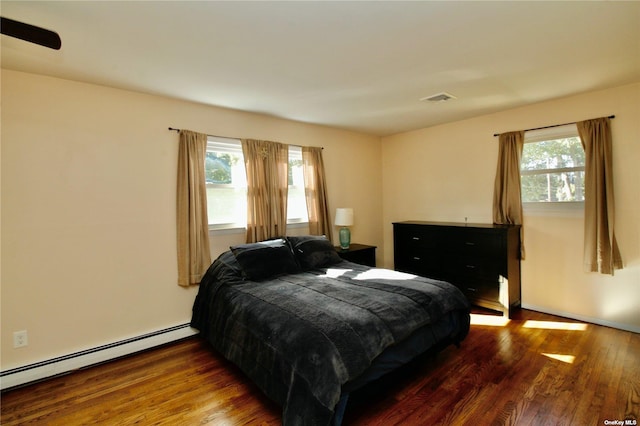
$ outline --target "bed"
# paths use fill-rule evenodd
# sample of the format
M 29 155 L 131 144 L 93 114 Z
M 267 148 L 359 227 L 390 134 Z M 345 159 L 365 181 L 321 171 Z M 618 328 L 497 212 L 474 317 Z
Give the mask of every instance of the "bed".
M 326 237 L 303 236 L 276 239 L 259 243 L 233 246 L 214 261 L 202 279 L 194 304 L 191 324 L 221 354 L 240 368 L 270 398 L 283 406 L 283 425 L 340 425 L 350 393 L 428 351 L 439 350 L 451 344 L 459 345 L 469 331 L 469 304 L 463 294 L 452 284 L 385 269 L 373 268 L 342 260 Z

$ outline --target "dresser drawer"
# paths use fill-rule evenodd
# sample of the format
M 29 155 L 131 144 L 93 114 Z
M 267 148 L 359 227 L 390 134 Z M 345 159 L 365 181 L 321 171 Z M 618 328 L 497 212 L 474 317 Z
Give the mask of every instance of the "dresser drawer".
M 462 291 L 470 300 L 483 299 L 489 301 L 498 301 L 500 296 L 500 282 L 488 282 L 480 280 L 474 280 L 476 281 L 459 284 L 458 286 Z
M 418 226 L 398 226 L 394 228 L 394 242 L 395 252 L 394 256 L 395 268 L 404 272 L 436 278 L 442 276 L 442 267 L 441 250 L 438 246 L 437 230 L 431 228 Z
M 444 267 L 446 271 L 448 280 L 461 289 L 470 300 L 474 300 L 478 298 L 493 300 L 498 300 L 501 278 L 499 271 L 489 263 L 477 258 L 468 259 L 460 258 L 454 258 L 447 261 Z
M 442 263 L 441 256 L 438 251 L 429 247 L 422 247 L 414 243 L 398 245 L 396 242 L 397 249 L 394 256 L 396 269 L 420 275 L 431 276 L 426 273 L 431 272 L 435 273 L 441 270 Z
M 465 230 L 465 228 L 452 230 L 442 242 L 442 248 L 448 252 L 463 255 L 479 255 L 487 257 L 491 257 L 500 256 L 504 250 L 503 240 L 502 236 L 494 232 L 484 232 L 481 230 Z
M 402 226 L 395 229 L 394 236 L 396 246 L 400 246 L 412 250 L 418 250 L 435 251 L 438 247 L 438 240 L 437 229 L 433 229 L 426 227 Z
M 440 258 L 440 257 L 433 253 L 417 251 L 407 253 L 400 259 L 396 262 L 396 269 L 415 274 L 435 278 L 443 278 L 443 263 Z
M 499 259 L 490 257 L 462 255 L 457 257 L 446 257 L 444 268 L 454 277 L 458 277 L 482 280 L 491 282 L 498 281 L 501 274 L 501 267 L 503 262 Z

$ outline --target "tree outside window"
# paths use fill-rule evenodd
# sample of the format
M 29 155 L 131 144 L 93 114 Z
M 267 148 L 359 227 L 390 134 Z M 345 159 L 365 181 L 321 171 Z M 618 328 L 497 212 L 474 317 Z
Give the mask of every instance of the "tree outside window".
M 577 202 L 584 201 L 584 176 L 585 154 L 580 139 L 576 136 L 531 142 L 527 142 L 525 137 L 525 143 L 522 156 L 521 171 L 522 199 L 523 203 Z

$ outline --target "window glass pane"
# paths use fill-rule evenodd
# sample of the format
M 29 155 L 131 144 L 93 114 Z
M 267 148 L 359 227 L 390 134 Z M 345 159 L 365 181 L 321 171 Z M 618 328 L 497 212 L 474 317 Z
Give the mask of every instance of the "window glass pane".
M 227 224 L 242 227 L 246 227 L 246 188 L 235 188 L 230 186 L 226 187 L 211 187 L 207 184 L 207 202 L 209 225 L 216 225 Z
M 289 220 L 300 221 L 304 222 L 308 221 L 308 217 L 306 205 L 305 192 L 303 187 L 295 186 L 290 186 L 289 189 L 288 196 L 287 219 Z
M 523 151 L 522 164 L 522 170 L 535 170 L 576 167 L 584 167 L 585 161 L 584 150 L 578 137 L 559 139 L 530 143 L 525 143 Z
M 525 142 L 522 155 L 521 170 L 522 199 L 523 203 L 547 203 L 580 202 L 584 201 L 584 175 L 585 153 L 574 125 L 535 131 L 525 133 Z
M 205 174 L 207 190 L 207 198 L 208 220 L 210 225 L 219 225 L 226 224 L 231 226 L 246 227 L 246 177 L 240 141 L 231 139 L 215 138 L 209 137 L 205 162 Z
M 302 152 L 301 147 L 295 146 L 289 146 L 289 163 L 288 176 L 289 178 L 287 216 L 288 221 L 307 222 L 308 218 L 305 195 L 303 170 L 302 161 Z
M 584 171 L 576 171 L 574 172 L 550 173 L 523 175 L 521 176 L 522 194 L 522 202 L 553 202 L 576 201 L 584 201 Z

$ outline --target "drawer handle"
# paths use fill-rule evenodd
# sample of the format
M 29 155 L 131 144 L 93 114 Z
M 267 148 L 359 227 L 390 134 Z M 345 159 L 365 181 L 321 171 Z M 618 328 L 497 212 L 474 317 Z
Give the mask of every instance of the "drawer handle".
M 466 265 L 466 268 L 469 269 L 474 269 L 477 267 L 474 265 Z
M 477 245 L 473 242 L 466 242 L 464 243 L 468 246 L 474 246 Z
M 413 260 L 421 260 L 421 258 L 419 257 L 415 257 L 414 255 Z
M 420 237 L 412 237 L 412 240 L 419 241 L 420 239 Z
M 467 287 L 467 290 L 472 292 L 476 292 L 477 291 L 476 289 L 471 287 Z

